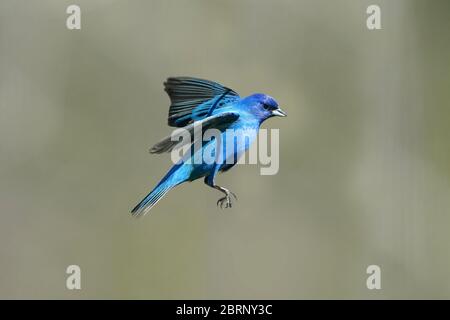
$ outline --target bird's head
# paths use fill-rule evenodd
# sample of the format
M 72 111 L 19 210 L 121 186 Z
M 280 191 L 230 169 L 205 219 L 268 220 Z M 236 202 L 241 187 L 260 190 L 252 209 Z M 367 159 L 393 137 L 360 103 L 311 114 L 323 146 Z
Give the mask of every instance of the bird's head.
M 265 94 L 257 93 L 247 97 L 243 100 L 245 104 L 249 107 L 250 112 L 259 118 L 261 122 L 271 117 L 278 116 L 282 117 L 286 117 L 288 115 L 284 111 L 279 108 L 278 104 L 275 99 Z

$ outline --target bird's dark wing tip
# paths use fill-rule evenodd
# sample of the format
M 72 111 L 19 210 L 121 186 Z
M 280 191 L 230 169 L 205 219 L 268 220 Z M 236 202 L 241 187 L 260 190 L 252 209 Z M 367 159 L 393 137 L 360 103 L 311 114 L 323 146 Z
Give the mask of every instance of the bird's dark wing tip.
M 171 103 L 169 110 L 168 125 L 176 127 L 182 127 L 192 122 L 192 114 L 197 107 L 217 97 L 226 98 L 224 97 L 236 98 L 240 97 L 235 91 L 218 83 L 212 81 L 193 77 L 182 76 L 178 77 L 168 77 L 164 83 L 164 89 L 169 96 Z M 205 105 L 201 112 L 206 116 L 210 114 L 207 109 L 210 107 Z M 197 114 L 197 118 L 199 118 L 199 114 Z

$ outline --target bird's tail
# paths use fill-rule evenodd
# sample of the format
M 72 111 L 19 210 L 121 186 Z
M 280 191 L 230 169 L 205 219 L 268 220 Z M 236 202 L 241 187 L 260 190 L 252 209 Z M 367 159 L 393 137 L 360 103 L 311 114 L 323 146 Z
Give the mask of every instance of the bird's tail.
M 134 217 L 138 217 L 146 214 L 166 193 L 173 188 L 179 184 L 184 181 L 178 181 L 173 173 L 178 169 L 178 166 L 174 166 L 161 181 L 142 201 L 133 208 L 131 212 Z

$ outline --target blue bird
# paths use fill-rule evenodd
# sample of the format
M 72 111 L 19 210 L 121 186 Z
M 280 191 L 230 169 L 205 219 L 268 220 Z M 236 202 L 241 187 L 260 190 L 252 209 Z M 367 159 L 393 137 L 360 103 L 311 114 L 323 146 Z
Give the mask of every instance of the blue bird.
M 140 216 L 148 212 L 168 191 L 186 181 L 192 181 L 204 177 L 205 184 L 222 192 L 225 196 L 216 201 L 218 206 L 227 208 L 232 206 L 231 195 L 236 199 L 236 195 L 228 189 L 216 184 L 215 179 L 217 173 L 226 171 L 235 165 L 240 156 L 247 150 L 256 137 L 262 122 L 271 117 L 276 116 L 286 117 L 286 113 L 279 108 L 277 102 L 270 96 L 258 93 L 242 98 L 234 91 L 215 82 L 191 77 L 171 77 L 163 84 L 171 102 L 168 118 L 168 125 L 173 127 L 182 128 L 194 139 L 191 143 L 190 149 L 169 171 L 151 192 L 138 204 L 131 211 L 134 216 Z M 217 129 L 220 135 L 221 145 L 214 138 L 206 142 L 202 141 L 199 149 L 194 149 L 195 141 L 194 130 L 200 126 L 203 134 L 207 129 Z M 175 140 L 169 135 L 149 149 L 151 153 L 158 153 L 169 152 L 183 143 Z M 246 138 L 245 143 L 237 144 L 235 138 L 231 141 L 227 141 L 227 129 L 235 130 L 240 134 L 245 134 Z M 203 159 L 206 150 L 216 157 L 216 161 L 195 161 L 196 157 Z M 226 148 L 227 144 L 233 144 L 234 148 Z

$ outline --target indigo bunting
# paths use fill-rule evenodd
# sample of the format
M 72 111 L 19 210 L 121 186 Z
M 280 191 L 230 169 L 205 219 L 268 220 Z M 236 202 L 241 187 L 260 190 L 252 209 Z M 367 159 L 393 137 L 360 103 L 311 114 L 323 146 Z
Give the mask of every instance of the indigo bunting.
M 164 87 L 171 101 L 168 118 L 168 125 L 173 127 L 182 128 L 194 141 L 190 141 L 189 151 L 175 164 L 156 186 L 143 200 L 132 209 L 133 216 L 139 216 L 146 213 L 170 190 L 181 183 L 198 179 L 204 177 L 205 184 L 222 192 L 225 196 L 216 201 L 218 206 L 227 208 L 232 206 L 231 196 L 237 199 L 235 194 L 226 188 L 216 184 L 215 180 L 217 173 L 226 171 L 235 165 L 240 156 L 247 150 L 256 137 L 262 122 L 271 117 L 276 116 L 286 117 L 286 113 L 279 108 L 277 102 L 270 96 L 258 93 L 242 98 L 233 90 L 212 81 L 189 77 L 171 77 L 166 80 Z M 162 153 L 174 150 L 181 143 L 169 135 L 149 149 L 151 153 Z M 215 129 L 219 133 L 219 137 L 206 142 L 201 140 L 200 148 L 193 148 L 196 143 L 195 132 L 196 128 L 200 128 L 203 135 L 208 129 Z M 229 138 L 226 132 L 233 129 L 238 135 L 246 135 L 246 142 L 238 144 L 234 138 Z M 205 152 L 215 157 L 215 161 L 204 161 Z M 221 140 L 220 144 L 215 140 Z

